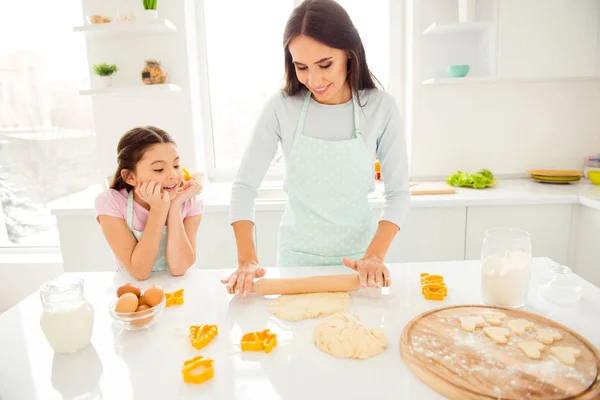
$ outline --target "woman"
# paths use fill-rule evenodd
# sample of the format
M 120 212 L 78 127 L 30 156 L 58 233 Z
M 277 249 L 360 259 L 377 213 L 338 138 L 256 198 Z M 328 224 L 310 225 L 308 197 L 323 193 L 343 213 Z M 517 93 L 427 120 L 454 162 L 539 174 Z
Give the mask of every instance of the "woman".
M 265 270 L 260 266 L 253 240 L 254 201 L 259 187 L 280 142 L 284 153 L 286 173 L 284 187 L 288 195 L 288 202 L 281 222 L 278 240 L 277 266 L 317 266 L 343 264 L 359 273 L 362 287 L 390 286 L 391 278 L 383 260 L 409 209 L 409 190 L 405 141 L 400 114 L 392 96 L 377 88 L 368 67 L 360 36 L 345 10 L 333 0 L 306 0 L 292 12 L 284 32 L 285 84 L 283 90 L 272 97 L 262 111 L 233 185 L 231 200 L 231 218 L 237 244 L 239 268 L 223 281 L 229 293 L 244 295 L 250 293 L 254 279 L 264 276 Z M 368 201 L 368 193 L 374 189 L 374 163 L 376 155 L 380 161 L 385 184 L 385 204 L 378 224 Z

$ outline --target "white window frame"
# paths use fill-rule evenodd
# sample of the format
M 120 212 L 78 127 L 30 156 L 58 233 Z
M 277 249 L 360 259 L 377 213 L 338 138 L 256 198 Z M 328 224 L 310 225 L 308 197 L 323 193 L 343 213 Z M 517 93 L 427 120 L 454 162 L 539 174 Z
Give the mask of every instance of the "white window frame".
M 210 181 L 217 182 L 232 182 L 237 172 L 237 168 L 216 168 L 216 162 L 214 132 L 212 122 L 206 38 L 204 19 L 204 0 L 200 0 L 196 11 L 197 41 L 199 70 L 200 110 L 202 138 L 204 146 L 205 170 Z M 388 91 L 395 97 L 404 116 L 405 130 L 407 138 L 407 143 L 410 143 L 407 127 L 410 126 L 406 106 L 407 102 L 406 83 L 410 78 L 405 75 L 406 68 L 410 62 L 407 57 L 405 37 L 407 22 L 405 8 L 410 0 L 390 0 L 390 9 L 388 21 L 390 25 L 390 60 L 389 69 L 390 73 Z M 264 180 L 282 180 L 284 175 L 284 166 L 271 166 L 265 176 Z M 301 0 L 294 0 L 294 8 L 303 2 Z M 392 23 L 392 21 L 401 21 L 401 23 Z

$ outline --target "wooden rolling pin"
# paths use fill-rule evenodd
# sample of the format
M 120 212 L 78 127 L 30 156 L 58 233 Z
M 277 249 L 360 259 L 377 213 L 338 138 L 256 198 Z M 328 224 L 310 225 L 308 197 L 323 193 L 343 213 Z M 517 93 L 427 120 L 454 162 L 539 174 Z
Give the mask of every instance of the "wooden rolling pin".
M 254 282 L 252 291 L 258 294 L 264 295 L 281 294 L 298 294 L 309 293 L 332 292 L 346 292 L 358 290 L 360 286 L 359 278 L 359 274 L 341 274 L 335 275 L 288 278 L 263 278 Z

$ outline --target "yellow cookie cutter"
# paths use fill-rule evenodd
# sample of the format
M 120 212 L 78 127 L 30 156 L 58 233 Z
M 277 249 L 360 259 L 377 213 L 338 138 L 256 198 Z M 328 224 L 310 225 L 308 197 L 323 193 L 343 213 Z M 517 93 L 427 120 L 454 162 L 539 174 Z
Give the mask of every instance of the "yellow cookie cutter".
M 184 362 L 182 369 L 183 380 L 188 383 L 200 384 L 214 377 L 214 369 L 212 364 L 213 360 L 209 358 L 205 358 L 202 356 L 197 356 L 193 358 Z M 199 372 L 195 371 L 203 367 L 203 370 Z
M 184 181 L 187 181 L 191 179 L 192 177 L 192 175 L 187 169 L 182 166 L 181 168 L 183 172 Z
M 179 289 L 179 290 L 169 293 L 165 293 L 166 303 L 166 307 L 169 307 L 175 305 L 180 305 L 184 303 L 184 289 Z
M 427 273 L 423 273 L 421 274 L 420 275 L 420 279 L 421 285 L 427 284 L 430 283 L 439 283 L 444 284 L 444 280 L 443 276 L 439 275 L 432 275 Z
M 277 335 L 270 332 L 270 329 L 248 333 L 242 336 L 240 343 L 242 351 L 263 351 L 266 353 L 270 353 L 275 346 L 277 346 Z
M 189 335 L 190 341 L 193 347 L 199 350 L 204 347 L 214 339 L 218 334 L 218 325 L 191 325 L 189 328 Z

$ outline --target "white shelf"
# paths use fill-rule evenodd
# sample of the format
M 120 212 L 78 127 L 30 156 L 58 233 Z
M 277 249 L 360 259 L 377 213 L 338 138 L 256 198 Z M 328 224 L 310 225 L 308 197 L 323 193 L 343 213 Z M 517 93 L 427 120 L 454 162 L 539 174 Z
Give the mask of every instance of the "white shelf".
M 156 35 L 172 33 L 177 31 L 176 26 L 166 18 L 162 20 L 143 22 L 138 21 L 126 22 L 113 22 L 102 24 L 93 24 L 81 26 L 72 29 L 76 32 L 80 32 L 84 33 L 88 36 L 92 36 L 98 38 L 104 38 L 119 37 Z
M 425 35 L 446 34 L 459 33 L 465 33 L 474 32 L 472 33 L 482 32 L 491 28 L 495 25 L 493 22 L 472 22 L 470 23 L 440 24 L 434 23 L 427 28 L 423 33 Z
M 100 89 L 80 90 L 80 95 L 107 96 L 129 96 L 142 95 L 156 93 L 180 92 L 181 88 L 177 85 L 167 83 L 165 84 L 147 85 L 141 84 L 137 85 L 112 87 L 104 89 Z
M 600 80 L 600 77 L 593 76 L 589 77 L 547 77 L 515 78 L 501 78 L 489 76 L 490 77 L 467 77 L 457 78 L 442 77 L 438 78 L 431 78 L 422 82 L 422 85 L 470 84 L 479 83 L 492 83 L 531 82 L 529 83 L 538 82 L 549 82 L 572 81 L 579 81 Z

